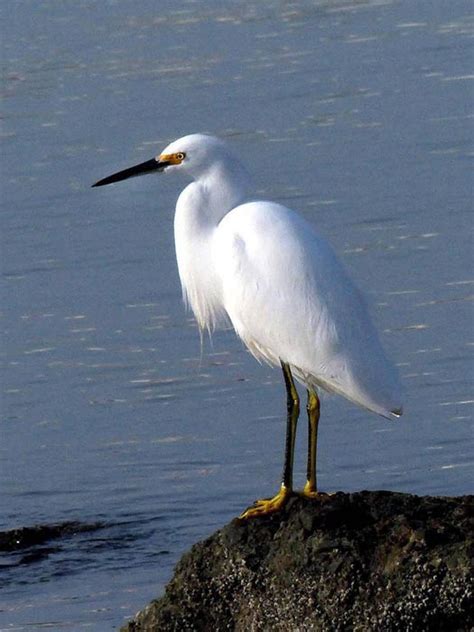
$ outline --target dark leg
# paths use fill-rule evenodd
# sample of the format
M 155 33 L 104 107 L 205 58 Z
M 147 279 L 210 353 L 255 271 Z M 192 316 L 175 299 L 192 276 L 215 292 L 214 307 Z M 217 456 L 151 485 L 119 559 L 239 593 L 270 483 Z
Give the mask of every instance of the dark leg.
M 284 376 L 287 394 L 287 424 L 284 467 L 283 474 L 283 480 L 279 491 L 273 498 L 257 500 L 252 507 L 249 508 L 239 516 L 240 520 L 268 514 L 278 511 L 283 507 L 291 494 L 293 487 L 293 472 L 294 452 L 296 431 L 299 412 L 299 397 L 293 379 L 289 365 L 282 362 L 281 364 Z
M 294 451 L 297 425 L 300 405 L 298 393 L 296 389 L 289 365 L 282 363 L 282 368 L 284 376 L 287 393 L 287 423 L 285 452 L 283 476 L 282 481 L 282 485 L 290 491 L 293 489 L 293 475 Z

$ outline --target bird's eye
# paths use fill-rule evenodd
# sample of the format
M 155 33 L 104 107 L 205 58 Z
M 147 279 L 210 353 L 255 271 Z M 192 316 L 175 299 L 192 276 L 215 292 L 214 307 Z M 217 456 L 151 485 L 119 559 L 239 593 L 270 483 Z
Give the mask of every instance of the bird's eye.
M 183 161 L 186 155 L 186 154 L 182 152 L 179 152 L 175 154 L 176 159 L 180 161 L 180 162 Z

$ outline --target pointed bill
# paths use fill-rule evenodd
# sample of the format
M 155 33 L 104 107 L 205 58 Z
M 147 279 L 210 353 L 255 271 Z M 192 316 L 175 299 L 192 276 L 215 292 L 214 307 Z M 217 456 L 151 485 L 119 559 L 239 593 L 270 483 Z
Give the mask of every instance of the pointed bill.
M 131 178 L 155 172 L 161 172 L 171 163 L 167 160 L 163 160 L 158 157 L 144 162 L 111 175 L 98 181 L 91 186 L 96 187 L 103 186 Z

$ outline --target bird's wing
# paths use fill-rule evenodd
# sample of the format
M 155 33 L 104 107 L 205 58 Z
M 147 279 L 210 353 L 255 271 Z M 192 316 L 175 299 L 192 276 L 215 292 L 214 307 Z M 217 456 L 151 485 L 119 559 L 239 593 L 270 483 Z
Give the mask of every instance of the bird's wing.
M 213 244 L 214 264 L 221 277 L 223 304 L 238 334 L 254 355 L 276 365 L 282 360 L 291 364 L 300 380 L 307 385 L 321 385 L 381 414 L 389 414 L 392 406 L 397 408 L 397 377 L 385 356 L 361 295 L 349 278 L 328 243 L 319 237 L 305 220 L 283 206 L 268 202 L 250 202 L 234 209 L 220 222 Z

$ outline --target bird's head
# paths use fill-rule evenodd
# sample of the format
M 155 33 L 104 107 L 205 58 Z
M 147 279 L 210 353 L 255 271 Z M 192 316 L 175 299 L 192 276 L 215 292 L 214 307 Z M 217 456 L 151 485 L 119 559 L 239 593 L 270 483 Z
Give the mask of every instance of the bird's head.
M 193 178 L 197 178 L 221 161 L 232 160 L 232 156 L 224 142 L 216 137 L 202 134 L 192 134 L 171 142 L 159 155 L 152 159 L 116 173 L 96 182 L 92 187 L 97 187 L 121 181 L 130 178 L 158 172 L 175 172 L 179 171 L 187 174 Z

